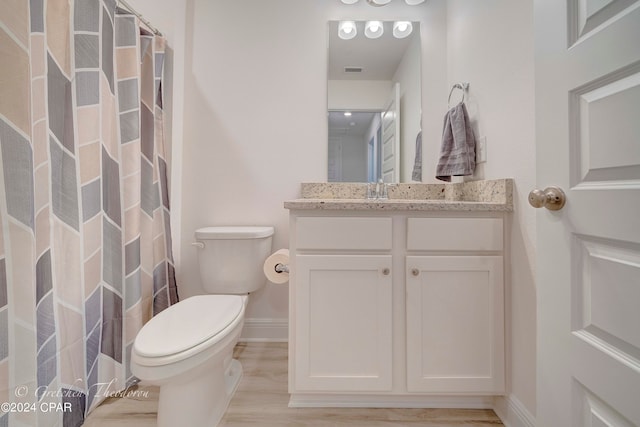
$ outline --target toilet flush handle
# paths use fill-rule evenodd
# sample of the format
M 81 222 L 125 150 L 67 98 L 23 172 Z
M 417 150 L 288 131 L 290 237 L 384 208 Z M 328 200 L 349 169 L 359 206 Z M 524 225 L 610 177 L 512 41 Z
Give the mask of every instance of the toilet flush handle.
M 203 242 L 195 241 L 197 242 L 192 242 L 191 245 L 196 247 L 200 249 L 204 249 L 205 248 L 205 244 Z

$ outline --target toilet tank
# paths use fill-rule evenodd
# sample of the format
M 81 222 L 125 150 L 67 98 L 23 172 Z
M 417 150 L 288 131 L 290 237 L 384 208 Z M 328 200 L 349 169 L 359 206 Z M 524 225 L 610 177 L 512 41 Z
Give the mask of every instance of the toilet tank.
M 257 290 L 265 284 L 267 279 L 264 275 L 263 266 L 265 260 L 271 252 L 274 228 L 269 226 L 219 226 L 217 227 L 207 227 L 196 230 L 195 237 L 198 244 L 198 259 L 200 276 L 205 292 L 212 294 L 246 294 Z

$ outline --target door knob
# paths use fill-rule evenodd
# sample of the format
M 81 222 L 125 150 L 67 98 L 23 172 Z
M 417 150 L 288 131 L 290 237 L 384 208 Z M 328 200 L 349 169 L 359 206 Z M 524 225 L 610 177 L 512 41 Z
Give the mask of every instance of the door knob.
M 566 199 L 565 193 L 559 187 L 551 186 L 543 190 L 535 189 L 530 192 L 528 198 L 530 205 L 535 208 L 539 208 L 544 207 L 552 211 L 560 210 L 565 205 Z

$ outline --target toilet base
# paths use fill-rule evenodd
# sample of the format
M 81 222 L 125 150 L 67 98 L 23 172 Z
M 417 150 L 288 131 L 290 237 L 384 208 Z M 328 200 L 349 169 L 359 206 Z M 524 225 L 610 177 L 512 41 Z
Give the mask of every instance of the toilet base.
M 240 361 L 236 359 L 232 359 L 231 363 L 229 367 L 225 376 L 225 380 L 228 398 L 228 402 L 225 406 L 225 412 L 231 399 L 235 393 L 239 385 L 241 379 L 243 375 L 243 368 Z
M 215 367 L 206 363 L 202 368 L 194 371 L 190 376 L 177 383 L 169 382 L 161 385 L 159 393 L 157 427 L 173 427 L 181 425 L 215 427 L 221 420 L 241 380 L 243 371 L 241 363 L 233 358 L 229 364 L 220 363 Z

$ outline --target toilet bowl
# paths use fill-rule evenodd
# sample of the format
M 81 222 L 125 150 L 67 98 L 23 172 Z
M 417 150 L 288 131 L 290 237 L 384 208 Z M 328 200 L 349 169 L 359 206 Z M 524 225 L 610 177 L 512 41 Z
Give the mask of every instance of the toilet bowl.
M 249 292 L 257 289 L 264 285 L 266 278 L 257 276 L 255 263 L 261 266 L 271 249 L 272 227 L 207 227 L 196 232 L 199 249 L 200 272 L 207 275 L 202 278 L 204 287 L 210 294 L 194 296 L 181 301 L 164 310 L 148 321 L 138 333 L 133 345 L 131 357 L 131 370 L 134 375 L 148 384 L 159 386 L 158 427 L 172 427 L 182 425 L 213 427 L 217 425 L 224 414 L 242 376 L 242 367 L 239 361 L 232 358 L 233 349 L 241 334 Z M 238 292 L 234 294 L 212 294 L 219 289 Z M 211 268 L 211 263 L 218 266 L 219 272 Z M 225 257 L 229 258 L 228 263 L 223 262 Z
M 131 367 L 133 374 L 150 384 L 160 386 L 160 395 L 158 405 L 158 427 L 183 425 L 214 426 L 220 421 L 242 376 L 242 368 L 239 362 L 233 360 L 231 356 L 242 329 L 247 296 L 231 295 L 202 295 L 186 299 L 161 312 L 143 327 L 136 338 L 132 352 Z

